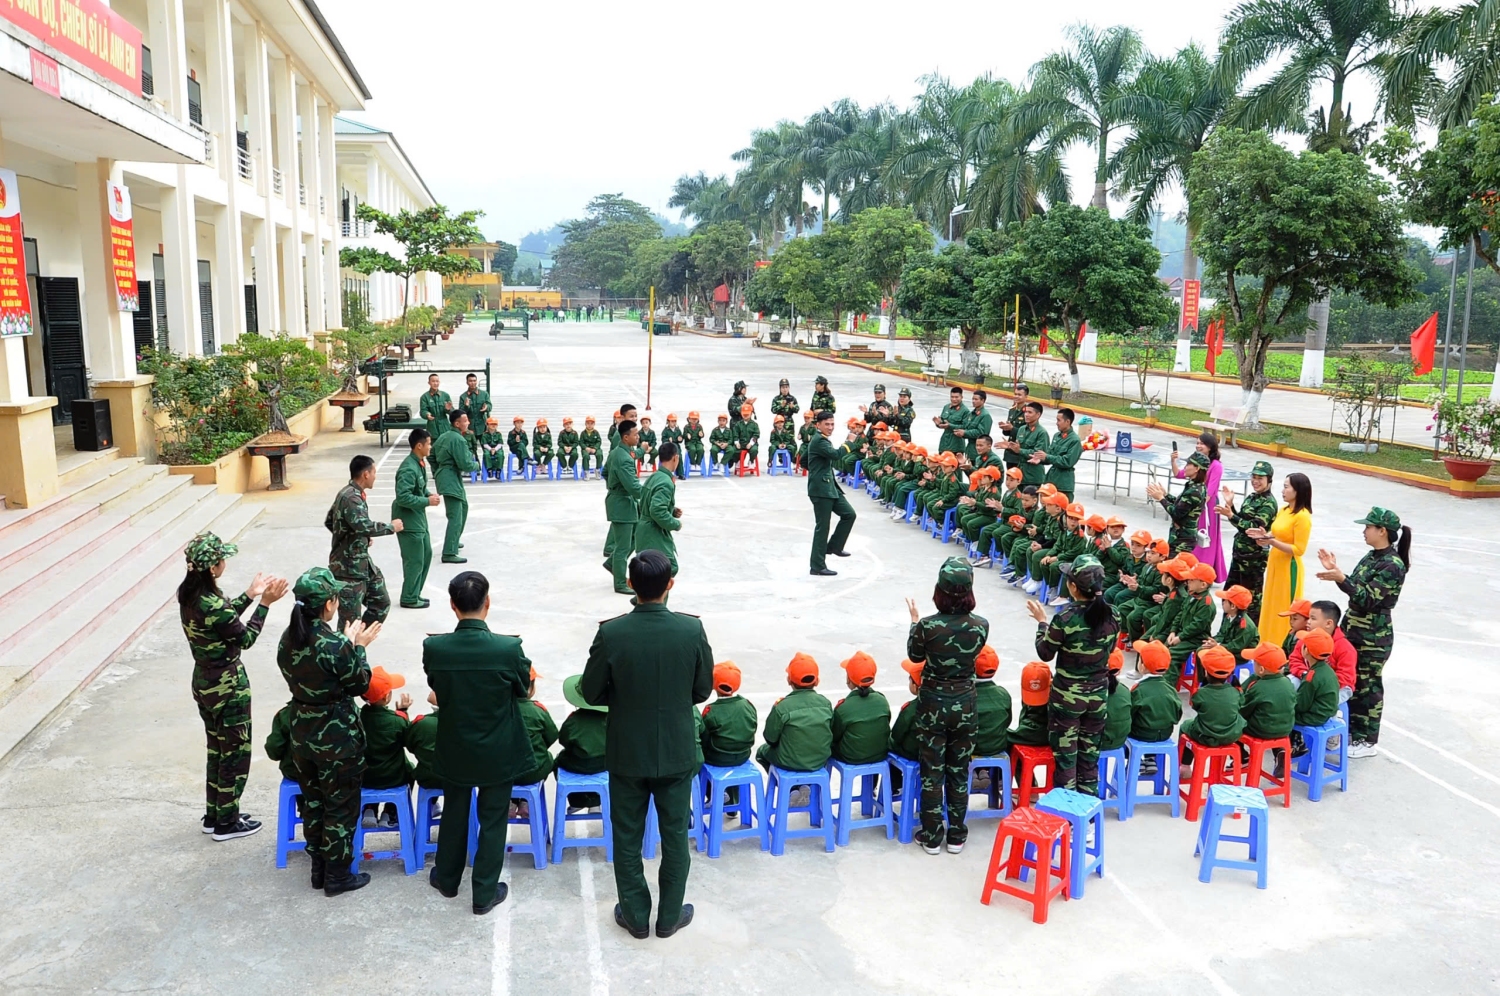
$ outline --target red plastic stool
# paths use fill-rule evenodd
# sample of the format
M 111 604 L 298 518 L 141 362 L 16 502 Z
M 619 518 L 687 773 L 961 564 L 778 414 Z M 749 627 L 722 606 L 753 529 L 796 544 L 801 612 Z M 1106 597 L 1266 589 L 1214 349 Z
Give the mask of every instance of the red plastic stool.
M 1016 744 L 1011 747 L 1013 769 L 1018 780 L 1018 789 L 1015 803 L 1016 807 L 1027 807 L 1046 790 L 1055 787 L 1055 762 L 1052 748 L 1048 746 Z M 1045 766 L 1045 789 L 1035 781 L 1035 768 Z
M 1193 756 L 1193 765 L 1190 782 L 1182 790 L 1182 796 L 1186 803 L 1186 818 L 1190 821 L 1196 821 L 1206 800 L 1208 787 L 1216 784 L 1239 785 L 1240 756 L 1238 743 L 1220 747 L 1209 747 L 1198 744 L 1185 735 L 1179 737 L 1179 760 L 1187 746 L 1191 745 Z
M 1187 690 L 1191 696 L 1199 688 L 1199 677 L 1195 654 L 1190 654 L 1185 660 L 1176 685 L 1176 691 Z
M 752 462 L 749 459 L 749 455 L 748 450 L 741 450 L 740 456 L 736 470 L 736 476 L 760 476 L 759 463 L 758 459 Z
M 1289 737 L 1274 739 L 1260 739 L 1245 734 L 1239 741 L 1249 749 L 1249 759 L 1244 769 L 1244 783 L 1246 787 L 1261 789 L 1269 802 L 1275 796 L 1283 797 L 1283 808 L 1289 808 L 1292 796 L 1290 771 L 1291 767 L 1291 746 Z M 1275 757 L 1270 752 L 1277 749 L 1285 751 L 1286 762 L 1281 779 L 1274 777 L 1274 763 L 1266 765 L 1267 757 Z M 1262 788 L 1262 781 L 1270 782 L 1272 787 L 1269 791 Z
M 1048 915 L 1048 904 L 1053 897 L 1060 894 L 1066 899 L 1070 897 L 1071 859 L 1071 825 L 1063 818 L 1028 807 L 1016 810 L 999 822 L 980 901 L 987 906 L 994 892 L 999 891 L 1032 903 L 1034 923 L 1046 923 Z M 1031 889 L 1009 884 L 1006 879 L 1019 879 L 1023 865 L 1035 874 Z M 1025 853 L 1029 844 L 1035 849 L 1035 858 L 1028 858 Z M 1007 840 L 1011 844 L 1008 859 L 1004 851 Z M 1054 855 L 1057 851 L 1060 864 L 1054 865 Z

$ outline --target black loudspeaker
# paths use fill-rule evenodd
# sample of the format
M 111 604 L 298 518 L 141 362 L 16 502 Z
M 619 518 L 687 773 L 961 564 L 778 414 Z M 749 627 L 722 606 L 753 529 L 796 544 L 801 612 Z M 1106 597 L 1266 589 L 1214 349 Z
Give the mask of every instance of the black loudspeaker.
M 75 399 L 71 404 L 74 447 L 77 451 L 101 451 L 114 446 L 109 401 L 97 399 Z

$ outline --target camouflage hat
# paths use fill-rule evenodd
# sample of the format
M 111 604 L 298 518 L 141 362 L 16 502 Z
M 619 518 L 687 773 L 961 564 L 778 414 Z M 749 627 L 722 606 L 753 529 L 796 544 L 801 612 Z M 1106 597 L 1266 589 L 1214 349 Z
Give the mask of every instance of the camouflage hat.
M 299 603 L 316 605 L 325 603 L 339 594 L 345 586 L 343 582 L 338 581 L 326 567 L 315 567 L 306 571 L 298 578 L 293 587 L 295 597 Z
M 1104 570 L 1099 560 L 1093 554 L 1082 554 L 1069 563 L 1064 562 L 1059 565 L 1060 572 L 1071 580 L 1079 589 L 1093 592 L 1102 589 L 1105 576 Z
M 826 377 L 827 376 L 819 375 L 815 378 L 815 385 L 828 385 L 828 381 Z
M 1253 465 L 1251 472 L 1252 476 L 1259 476 L 1266 477 L 1268 480 L 1274 477 L 1273 467 L 1268 461 L 1260 460 Z
M 781 378 L 779 382 L 779 387 L 786 387 L 790 386 L 788 378 Z
M 949 557 L 940 567 L 937 584 L 938 589 L 948 594 L 957 595 L 967 594 L 972 590 L 973 580 L 973 569 L 965 560 L 955 557 Z
M 1389 510 L 1377 506 L 1371 508 L 1364 518 L 1355 520 L 1356 524 L 1365 525 L 1371 525 L 1397 531 L 1401 530 L 1401 522 L 1397 514 Z
M 225 542 L 212 532 L 205 531 L 193 538 L 185 547 L 185 555 L 188 565 L 195 570 L 207 571 L 220 562 L 237 554 L 239 548 L 234 544 Z
M 885 393 L 886 389 L 885 385 L 879 383 L 874 385 L 873 391 L 877 393 Z
M 1210 463 L 1209 459 L 1206 455 L 1195 452 L 1188 458 L 1188 464 L 1192 465 L 1204 470 L 1208 469 Z

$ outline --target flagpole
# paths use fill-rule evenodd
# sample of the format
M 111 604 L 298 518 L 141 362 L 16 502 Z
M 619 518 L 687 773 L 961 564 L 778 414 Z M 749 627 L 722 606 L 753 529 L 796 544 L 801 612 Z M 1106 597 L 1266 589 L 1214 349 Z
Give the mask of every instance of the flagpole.
M 655 289 L 653 284 L 649 292 L 649 305 L 647 319 L 648 343 L 648 362 L 645 410 L 651 411 L 651 397 L 652 373 L 654 354 L 654 329 Z
M 1460 362 L 1457 383 L 1458 402 L 1462 405 L 1462 394 L 1466 364 L 1470 325 L 1472 298 L 1472 283 L 1476 244 L 1476 239 L 1471 236 L 1470 245 L 1470 250 L 1466 280 L 1466 293 L 1464 315 L 1460 348 Z
M 1458 260 L 1458 249 L 1454 246 L 1450 276 L 1450 290 L 1443 347 L 1443 358 L 1440 390 L 1442 395 L 1446 395 L 1449 355 L 1451 340 Z M 1441 426 L 1434 420 L 1433 454 L 1436 460 L 1442 430 Z

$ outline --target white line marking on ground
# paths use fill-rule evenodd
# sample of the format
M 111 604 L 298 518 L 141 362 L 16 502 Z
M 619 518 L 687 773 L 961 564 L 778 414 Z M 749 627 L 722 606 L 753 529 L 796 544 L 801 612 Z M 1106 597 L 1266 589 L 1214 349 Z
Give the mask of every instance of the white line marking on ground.
M 609 980 L 604 968 L 598 921 L 597 902 L 594 884 L 594 866 L 587 849 L 580 849 L 579 854 L 580 896 L 583 907 L 584 927 L 590 977 L 590 996 L 609 996 Z
M 1485 802 L 1461 790 L 1449 783 L 1431 774 L 1407 760 L 1393 753 L 1382 744 L 1379 749 L 1381 755 L 1407 767 L 1428 780 L 1458 797 L 1474 804 L 1500 818 L 1500 808 Z
M 1404 736 L 1433 751 L 1446 759 L 1467 769 L 1479 776 L 1500 786 L 1500 778 L 1457 755 L 1439 746 L 1396 724 L 1386 721 L 1382 725 L 1382 729 L 1392 731 Z
M 494 928 L 492 960 L 492 979 L 491 992 L 492 996 L 509 996 L 510 990 L 511 960 L 511 929 L 512 913 L 517 899 L 514 895 L 510 895 L 507 902 L 501 904 L 494 914 L 496 918 Z
M 1219 996 L 1238 996 L 1237 991 L 1211 967 L 1210 957 L 1199 944 L 1190 942 L 1176 933 L 1123 882 L 1115 872 L 1111 871 L 1104 879 L 1119 889 L 1128 902 L 1156 929 L 1159 939 L 1168 941 L 1170 950 L 1178 952 L 1183 962 L 1189 969 L 1203 973 Z
M 387 447 L 386 451 L 376 465 L 377 472 L 383 468 L 386 462 L 397 450 L 397 444 L 406 438 L 408 430 L 402 430 L 399 434 L 392 442 L 391 446 Z M 394 496 L 394 488 L 392 488 L 392 496 Z
M 1402 639 L 1427 640 L 1473 646 L 1483 646 L 1493 648 L 1494 644 L 1492 640 L 1469 640 L 1425 634 L 1406 632 L 1401 632 L 1396 635 Z

